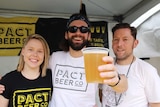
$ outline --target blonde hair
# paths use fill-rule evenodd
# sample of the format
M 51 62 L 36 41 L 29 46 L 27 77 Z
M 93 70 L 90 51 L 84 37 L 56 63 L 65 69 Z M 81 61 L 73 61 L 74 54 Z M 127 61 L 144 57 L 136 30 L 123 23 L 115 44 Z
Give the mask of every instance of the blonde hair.
M 29 41 L 33 39 L 39 40 L 42 44 L 44 51 L 44 60 L 42 64 L 40 66 L 41 75 L 42 77 L 46 76 L 46 70 L 48 66 L 50 53 L 49 47 L 47 42 L 46 41 L 41 35 L 37 34 L 33 34 L 31 35 L 30 35 L 26 38 L 24 43 L 22 49 L 26 46 Z M 24 60 L 22 53 L 21 51 L 20 55 L 19 62 L 18 61 L 17 71 L 21 72 L 24 68 L 25 63 Z

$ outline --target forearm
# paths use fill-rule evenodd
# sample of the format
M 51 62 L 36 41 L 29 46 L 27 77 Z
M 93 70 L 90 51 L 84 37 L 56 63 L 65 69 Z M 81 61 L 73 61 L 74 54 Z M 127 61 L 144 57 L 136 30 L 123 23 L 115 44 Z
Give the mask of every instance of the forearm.
M 115 86 L 111 86 L 113 90 L 119 93 L 125 92 L 128 88 L 128 84 L 127 79 L 125 75 L 118 75 L 120 76 L 120 80 L 118 84 Z
M 8 107 L 9 100 L 4 97 L 1 95 L 0 96 L 0 107 Z

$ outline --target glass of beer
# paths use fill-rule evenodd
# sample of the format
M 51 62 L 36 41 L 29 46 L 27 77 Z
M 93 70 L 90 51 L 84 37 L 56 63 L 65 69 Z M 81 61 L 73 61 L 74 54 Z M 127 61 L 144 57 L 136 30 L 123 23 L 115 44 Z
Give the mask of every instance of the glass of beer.
M 103 62 L 102 57 L 107 56 L 109 51 L 109 49 L 108 48 L 100 47 L 89 47 L 82 49 L 82 50 L 84 57 L 84 65 L 85 69 L 86 79 L 88 83 L 103 83 L 103 78 L 100 77 L 100 72 L 98 70 L 98 66 L 101 65 L 105 64 L 107 63 Z

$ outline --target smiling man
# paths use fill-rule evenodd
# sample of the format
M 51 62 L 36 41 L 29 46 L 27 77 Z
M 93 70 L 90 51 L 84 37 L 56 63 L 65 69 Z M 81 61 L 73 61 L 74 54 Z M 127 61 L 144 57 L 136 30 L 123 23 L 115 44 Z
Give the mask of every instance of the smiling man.
M 54 89 L 52 98 L 51 107 L 91 107 L 96 106 L 96 95 L 98 88 L 98 84 L 96 83 L 88 83 L 87 84 L 85 75 L 84 64 L 83 55 L 81 49 L 85 48 L 91 37 L 90 27 L 90 23 L 86 17 L 80 14 L 73 14 L 68 21 L 66 26 L 66 30 L 64 38 L 64 40 L 61 45 L 61 49 L 64 51 L 54 52 L 52 55 L 50 61 L 50 69 L 51 67 L 53 74 L 52 72 L 53 85 Z M 125 77 L 123 76 L 122 75 L 120 80 L 119 77 L 115 67 L 113 58 L 109 56 L 105 56 L 107 57 L 104 57 L 103 61 L 108 63 L 104 65 L 99 66 L 100 75 L 103 78 L 107 78 L 104 80 L 104 84 L 110 85 L 113 89 L 119 92 L 124 92 L 127 88 L 127 81 Z M 109 78 L 111 79 L 106 79 Z

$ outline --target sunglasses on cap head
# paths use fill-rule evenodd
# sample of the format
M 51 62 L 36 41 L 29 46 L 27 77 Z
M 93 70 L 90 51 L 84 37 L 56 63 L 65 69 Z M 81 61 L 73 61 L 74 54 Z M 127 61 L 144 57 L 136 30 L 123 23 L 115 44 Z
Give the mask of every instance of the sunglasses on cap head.
M 82 27 L 73 26 L 69 26 L 68 29 L 69 32 L 73 33 L 77 32 L 78 28 L 79 29 L 81 33 L 86 33 L 90 31 L 89 27 L 81 26 Z

